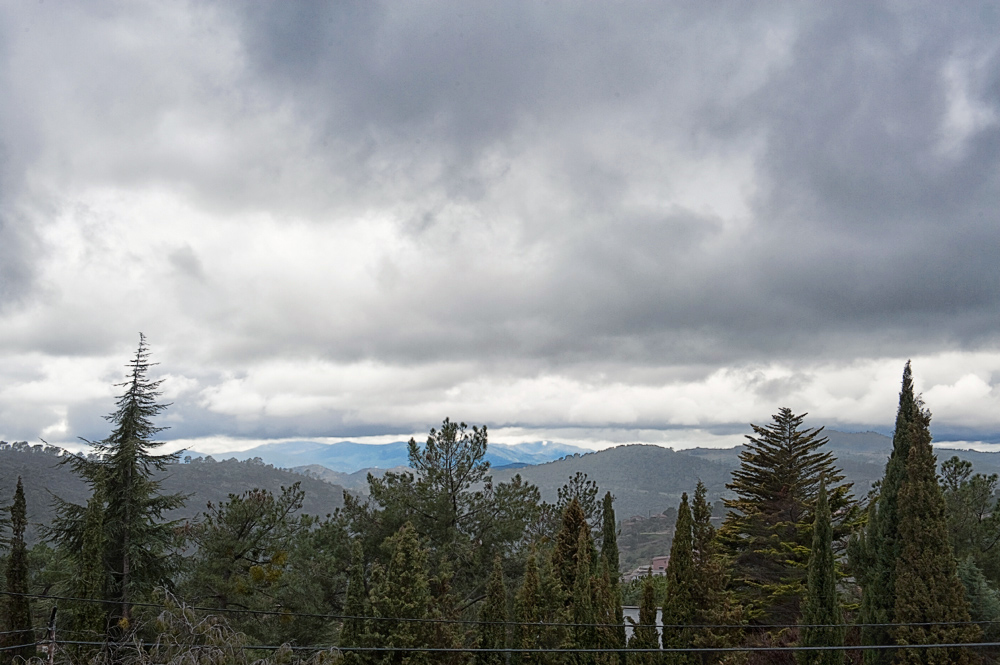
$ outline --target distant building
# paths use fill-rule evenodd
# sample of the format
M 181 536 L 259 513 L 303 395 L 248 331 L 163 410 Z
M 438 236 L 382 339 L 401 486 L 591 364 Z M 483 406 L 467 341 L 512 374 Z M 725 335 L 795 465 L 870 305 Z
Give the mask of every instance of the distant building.
M 669 562 L 669 555 L 661 555 L 653 558 L 650 564 L 637 567 L 636 569 L 623 575 L 623 582 L 627 583 L 647 575 L 660 576 L 664 576 Z

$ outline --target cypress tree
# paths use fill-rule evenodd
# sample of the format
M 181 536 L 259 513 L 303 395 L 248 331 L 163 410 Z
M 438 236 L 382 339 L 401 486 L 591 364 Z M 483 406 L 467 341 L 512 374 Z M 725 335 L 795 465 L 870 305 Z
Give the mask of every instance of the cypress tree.
M 592 592 L 594 603 L 594 622 L 601 625 L 596 626 L 595 647 L 605 649 L 624 649 L 624 644 L 619 639 L 619 627 L 624 633 L 624 626 L 620 626 L 616 620 L 618 614 L 622 612 L 619 596 L 613 587 L 606 560 L 602 557 L 599 561 L 599 568 L 598 575 L 593 579 Z M 621 653 L 604 653 L 596 655 L 595 662 L 601 665 L 618 665 L 624 655 L 622 651 Z
M 572 597 L 572 621 L 575 625 L 573 629 L 574 637 L 574 647 L 582 649 L 595 648 L 596 632 L 594 627 L 595 619 L 591 574 L 592 567 L 591 556 L 592 543 L 590 536 L 589 529 L 582 529 L 578 535 L 577 557 L 574 585 Z M 582 665 L 593 661 L 592 654 L 577 654 L 576 662 Z
M 563 512 L 562 519 L 562 525 L 556 537 L 556 542 L 552 557 L 552 565 L 561 580 L 564 589 L 568 595 L 572 594 L 575 586 L 578 556 L 578 547 L 581 541 L 580 534 L 585 531 L 588 535 L 587 542 L 589 547 L 594 547 L 589 537 L 589 526 L 582 508 L 578 500 L 574 497 L 567 505 Z
M 845 632 L 843 625 L 843 619 L 836 587 L 836 572 L 832 541 L 832 530 L 831 519 L 824 481 L 821 485 L 815 513 L 812 544 L 808 569 L 807 593 L 803 608 L 799 643 L 803 646 L 832 646 L 843 645 Z M 800 651 L 795 654 L 800 665 L 843 665 L 845 655 L 843 651 Z
M 692 516 L 688 501 L 688 494 L 684 493 L 678 509 L 678 516 L 668 564 L 666 572 L 666 595 L 663 606 L 662 618 L 663 622 L 662 642 L 664 649 L 677 648 L 687 648 L 692 646 L 693 629 L 678 627 L 694 623 L 696 610 L 693 597 L 695 582 L 693 558 L 693 541 Z M 692 665 L 698 661 L 694 654 L 678 652 L 667 652 L 664 657 L 664 662 L 673 665 Z
M 929 428 L 930 414 L 920 407 L 914 420 L 904 424 L 909 450 L 905 476 L 898 493 L 900 556 L 896 566 L 894 616 L 896 622 L 902 624 L 924 623 L 929 625 L 902 625 L 895 628 L 895 639 L 898 644 L 960 643 L 977 641 L 981 634 L 978 626 L 957 625 L 953 622 L 970 622 L 969 607 L 964 588 L 957 574 L 957 565 L 949 538 L 944 497 L 936 475 L 936 460 L 932 450 Z M 910 649 L 900 648 L 895 662 L 905 664 L 951 663 L 957 665 L 978 662 L 977 656 L 968 649 Z
M 620 563 L 620 555 L 617 540 L 617 521 L 613 505 L 614 499 L 611 493 L 607 492 L 603 500 L 602 511 L 602 541 L 601 556 L 605 564 L 609 578 L 608 583 L 614 610 L 612 622 L 618 626 L 608 636 L 609 641 L 608 646 L 625 649 L 626 641 L 621 584 Z
M 644 578 L 639 610 L 639 622 L 634 625 L 632 635 L 628 643 L 629 649 L 658 649 L 660 645 L 657 629 L 657 605 L 652 575 L 648 575 Z M 652 665 L 658 662 L 659 654 L 651 653 L 629 654 L 629 662 L 640 665 Z
M 76 560 L 76 576 L 72 585 L 73 595 L 78 598 L 92 600 L 105 600 L 108 578 L 105 561 L 106 540 L 104 530 L 104 506 L 103 495 L 99 485 L 87 503 L 83 517 L 83 524 L 80 550 Z M 73 607 L 72 625 L 84 641 L 98 639 L 107 631 L 107 611 L 104 603 L 82 602 Z
M 368 631 L 367 621 L 363 618 L 356 617 L 366 617 L 368 613 L 368 594 L 365 588 L 363 551 L 360 540 L 355 539 L 352 544 L 352 558 L 348 584 L 344 606 L 345 619 L 340 634 L 340 647 L 356 647 L 365 645 L 365 638 Z M 364 652 L 344 651 L 344 660 L 349 665 L 358 665 L 373 661 Z
M 538 648 L 542 641 L 542 627 L 533 625 L 541 620 L 541 585 L 537 561 L 537 553 L 533 551 L 526 560 L 522 584 L 515 597 L 514 608 L 514 631 L 512 643 L 513 648 L 527 649 Z M 540 654 L 514 653 L 511 658 L 512 665 L 540 665 L 542 659 Z
M 479 615 L 479 648 L 486 649 L 507 649 L 507 604 L 506 591 L 504 583 L 502 560 L 498 555 L 494 561 L 493 569 L 487 585 L 485 601 Z M 476 653 L 476 662 L 480 665 L 502 665 L 506 662 L 503 653 Z
M 740 453 L 741 464 L 732 474 L 732 482 L 726 485 L 737 497 L 724 501 L 729 511 L 718 537 L 731 558 L 733 573 L 732 583 L 740 601 L 749 606 L 753 618 L 764 623 L 791 623 L 798 619 L 800 602 L 805 590 L 805 575 L 811 538 L 813 509 L 822 476 L 827 479 L 831 512 L 838 515 L 833 536 L 846 535 L 853 526 L 858 511 L 850 494 L 851 483 L 846 483 L 831 452 L 823 450 L 828 438 L 821 436 L 823 428 L 802 429 L 805 414 L 795 416 L 789 408 L 781 408 L 771 424 L 763 427 L 751 425 L 756 436 L 747 435 L 746 449 Z
M 849 549 L 851 563 L 862 590 L 860 613 L 862 645 L 882 645 L 894 643 L 891 629 L 886 625 L 895 621 L 896 571 L 902 545 L 899 534 L 899 491 L 906 475 L 906 468 L 910 447 L 910 425 L 920 419 L 921 403 L 914 393 L 910 361 L 904 367 L 893 440 L 893 446 L 880 487 L 878 496 L 869 507 L 867 525 L 860 535 L 852 540 Z M 874 649 L 863 651 L 865 665 L 888 665 L 893 659 L 893 649 Z
M 382 547 L 387 563 L 385 567 L 376 564 L 372 569 L 371 609 L 373 618 L 426 619 L 431 602 L 427 566 L 427 553 L 420 545 L 416 531 L 411 523 L 406 522 L 396 534 L 387 538 Z M 430 644 L 432 636 L 427 624 L 417 621 L 400 621 L 378 620 L 372 622 L 372 633 L 379 646 L 392 647 L 424 647 Z M 430 662 L 427 653 L 392 651 L 381 660 L 388 665 L 415 665 Z
M 93 493 L 99 491 L 104 502 L 103 521 L 105 544 L 104 563 L 107 574 L 107 598 L 119 602 L 120 624 L 127 628 L 130 619 L 132 601 L 149 593 L 156 586 L 170 584 L 171 576 L 178 564 L 177 556 L 171 556 L 171 549 L 177 542 L 176 528 L 180 522 L 163 522 L 164 512 L 183 506 L 185 498 L 182 494 L 160 495 L 161 482 L 151 478 L 178 458 L 178 454 L 156 455 L 149 452 L 163 444 L 152 439 L 165 428 L 153 425 L 153 419 L 168 407 L 158 402 L 160 381 L 149 380 L 146 375 L 152 365 L 144 336 L 140 334 L 138 350 L 129 365 L 128 379 L 120 385 L 126 391 L 116 400 L 116 410 L 105 418 L 114 425 L 111 434 L 104 440 L 90 443 L 96 454 L 92 459 L 74 455 L 66 460 L 90 486 Z M 51 532 L 53 538 L 75 557 L 82 551 L 85 516 L 87 508 L 57 499 L 56 516 Z
M 6 625 L 5 646 L 9 649 L 2 654 L 8 662 L 16 658 L 27 659 L 35 655 L 35 638 L 31 623 L 31 613 L 29 600 L 25 594 L 29 593 L 28 582 L 28 555 L 24 537 L 27 524 L 26 505 L 22 482 L 20 475 L 17 481 L 13 503 L 10 509 L 11 538 L 6 573 L 6 589 L 9 594 L 6 598 Z

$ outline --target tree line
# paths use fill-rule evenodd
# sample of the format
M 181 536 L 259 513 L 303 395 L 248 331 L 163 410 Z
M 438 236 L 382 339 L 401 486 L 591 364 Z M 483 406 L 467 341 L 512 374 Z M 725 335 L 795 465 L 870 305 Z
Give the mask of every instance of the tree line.
M 121 649 L 132 649 L 134 662 L 159 662 L 165 635 L 173 635 L 171 659 L 188 640 L 203 662 L 241 662 L 230 645 L 339 646 L 336 658 L 357 665 L 428 663 L 623 665 L 746 663 L 972 663 L 990 652 L 960 645 L 995 640 L 992 620 L 1000 620 L 997 477 L 974 474 L 970 465 L 955 458 L 944 463 L 940 479 L 931 443 L 929 413 L 914 390 L 909 362 L 904 370 L 892 450 L 883 478 L 866 497 L 854 497 L 819 428 L 804 428 L 804 417 L 782 407 L 767 426 L 754 426 L 730 483 L 721 526 L 713 525 L 713 507 L 700 480 L 681 498 L 666 576 L 637 581 L 638 621 L 625 621 L 614 499 L 581 473 L 568 480 L 553 505 L 542 501 L 538 489 L 519 478 L 494 484 L 485 458 L 488 429 L 445 420 L 422 444 L 409 440 L 410 471 L 369 478 L 369 497 L 345 496 L 345 507 L 321 517 L 301 513 L 303 493 L 297 484 L 275 493 L 255 488 L 208 506 L 198 521 L 166 519 L 188 496 L 163 493 L 153 475 L 176 461 L 176 455 L 156 454 L 161 385 L 147 376 L 152 363 L 142 337 L 104 440 L 91 442 L 94 455 L 63 458 L 91 489 L 85 505 L 56 500 L 56 518 L 46 528 L 47 541 L 27 549 L 24 491 L 19 479 L 5 525 L 6 576 L 0 658 L 6 662 L 35 657 L 38 628 L 52 605 L 58 605 L 66 644 L 57 652 L 64 662 L 124 662 Z M 843 645 L 890 647 L 849 653 Z

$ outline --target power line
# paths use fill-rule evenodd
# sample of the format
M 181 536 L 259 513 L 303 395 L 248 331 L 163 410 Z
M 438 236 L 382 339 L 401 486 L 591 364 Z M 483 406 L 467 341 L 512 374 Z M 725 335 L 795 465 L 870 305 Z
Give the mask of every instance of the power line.
M 330 619 L 334 620 L 387 621 L 439 624 L 492 625 L 538 627 L 572 627 L 615 628 L 623 626 L 635 628 L 642 624 L 552 622 L 487 621 L 467 619 L 392 617 L 293 612 L 282 610 L 258 610 L 242 608 L 224 608 L 195 606 L 180 603 L 179 608 L 197 611 L 236 614 Z M 756 630 L 790 628 L 904 627 L 983 625 L 999 624 L 1000 620 L 943 621 L 890 623 L 811 624 L 659 624 L 655 628 L 694 629 L 743 629 Z M 0 590 L 0 595 L 8 595 L 42 599 L 114 605 L 122 605 L 122 601 L 70 597 L 45 594 L 24 594 Z M 165 609 L 165 604 L 139 602 L 128 602 L 129 606 Z

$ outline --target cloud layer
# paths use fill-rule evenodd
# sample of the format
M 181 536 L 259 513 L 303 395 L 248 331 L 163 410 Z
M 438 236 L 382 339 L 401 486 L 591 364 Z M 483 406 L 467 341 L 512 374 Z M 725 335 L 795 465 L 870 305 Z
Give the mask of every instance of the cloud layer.
M 842 427 L 890 427 L 902 361 L 912 356 L 940 435 L 992 441 L 999 434 L 1000 212 L 1000 14 L 989 5 L 839 3 L 831 6 L 750 6 L 738 2 L 684 6 L 506 3 L 94 3 L 78 6 L 12 5 L 0 10 L 0 85 L 10 91 L 0 113 L 0 437 L 100 438 L 113 387 L 141 329 L 149 336 L 169 393 L 171 437 L 367 436 L 421 430 L 447 416 L 532 431 L 630 432 L 729 433 L 786 405 Z

